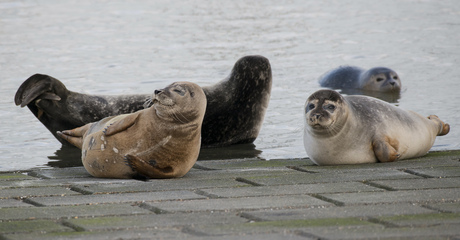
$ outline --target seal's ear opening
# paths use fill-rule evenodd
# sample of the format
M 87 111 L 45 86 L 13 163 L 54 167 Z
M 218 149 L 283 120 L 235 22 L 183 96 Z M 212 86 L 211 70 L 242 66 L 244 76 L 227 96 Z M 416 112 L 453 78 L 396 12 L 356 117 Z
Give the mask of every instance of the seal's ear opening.
M 193 97 L 195 96 L 195 93 L 192 91 L 190 91 L 190 96 Z

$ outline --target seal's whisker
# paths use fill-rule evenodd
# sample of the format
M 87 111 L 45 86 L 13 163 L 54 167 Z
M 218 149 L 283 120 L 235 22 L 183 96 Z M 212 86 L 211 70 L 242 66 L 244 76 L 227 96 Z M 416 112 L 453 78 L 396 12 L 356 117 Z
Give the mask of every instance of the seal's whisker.
M 185 121 L 181 119 L 173 109 L 169 109 L 167 110 L 170 115 L 177 121 L 183 124 L 184 124 L 188 122 L 186 118 L 184 116 L 185 120 Z
M 190 122 L 190 120 L 186 117 L 182 114 L 184 113 L 179 112 L 179 116 L 180 114 L 181 116 L 186 122 Z
M 149 108 L 151 105 L 152 107 L 153 99 L 152 97 L 148 98 L 147 98 L 143 105 L 144 108 Z

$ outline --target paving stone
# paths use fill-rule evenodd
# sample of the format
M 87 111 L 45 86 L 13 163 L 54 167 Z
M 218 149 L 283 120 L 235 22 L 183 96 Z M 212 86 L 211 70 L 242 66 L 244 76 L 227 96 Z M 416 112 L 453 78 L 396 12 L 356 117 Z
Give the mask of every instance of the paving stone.
M 361 228 L 365 226 L 375 226 L 379 227 L 381 226 L 358 218 L 344 218 L 340 219 L 332 218 L 325 218 L 321 219 L 304 219 L 280 221 L 256 222 L 243 223 L 237 224 L 230 224 L 214 226 L 203 226 L 205 225 L 191 227 L 192 230 L 204 234 L 221 236 L 219 235 L 233 235 L 237 234 L 273 233 L 292 232 L 307 228 L 309 229 L 317 227 L 321 228 L 333 226 L 340 226 L 340 228 L 344 228 L 348 227 L 355 228 Z
M 286 231 L 282 231 L 284 232 L 276 233 L 257 233 L 253 234 L 243 233 L 233 233 L 237 235 L 216 236 L 214 237 L 210 236 L 206 237 L 202 237 L 202 239 L 207 240 L 207 239 L 230 240 L 252 239 L 255 240 L 281 240 L 279 239 L 288 240 L 317 240 L 317 238 L 310 238 L 303 236 L 301 236 L 294 232 Z
M 44 234 L 39 234 L 35 233 L 31 234 L 8 234 L 4 236 L 10 240 L 36 240 L 79 239 L 106 240 L 117 239 L 150 239 L 175 240 L 179 239 L 194 240 L 206 240 L 210 239 L 229 240 L 252 239 L 259 240 L 277 240 L 281 239 L 290 240 L 307 240 L 313 238 L 307 238 L 293 233 L 287 232 L 271 234 L 234 235 L 220 236 L 215 237 L 209 236 L 197 236 L 182 232 L 181 229 L 175 228 L 157 228 L 153 229 L 136 229 L 108 231 L 78 232 L 59 232 Z
M 69 232 L 63 232 L 39 233 L 17 234 L 6 234 L 4 235 L 7 239 L 12 240 L 51 240 L 74 239 L 108 240 L 117 239 L 160 239 L 165 240 L 172 239 L 170 240 L 179 239 L 194 239 L 194 236 L 184 233 L 179 229 L 174 229 L 168 228 L 162 229 L 156 228 L 158 229 L 138 229 L 122 230 L 95 232 L 75 232 L 77 231 Z
M 433 226 L 443 224 L 460 224 L 460 213 L 427 213 L 425 214 L 415 214 L 395 216 L 388 216 L 378 217 L 378 220 L 395 225 L 401 227 L 420 227 Z
M 16 221 L 4 222 L 0 222 L 0 233 L 4 234 L 7 233 L 17 233 L 38 232 L 44 232 L 42 233 L 51 232 L 73 231 L 73 229 L 64 226 L 53 221 L 47 220 L 35 220 L 33 221 Z
M 416 179 L 394 180 L 387 180 L 373 181 L 369 183 L 374 184 L 378 186 L 382 186 L 389 189 L 400 190 L 408 190 L 423 189 L 446 188 L 460 188 L 460 178 L 424 178 L 420 179 Z
M 68 188 L 62 187 L 44 187 L 40 188 L 14 188 L 2 189 L 0 192 L 0 199 L 9 198 L 24 198 L 28 197 L 47 196 L 55 196 L 76 195 L 80 195 L 80 193 L 73 191 Z
M 441 167 L 435 166 L 437 167 L 425 168 L 415 168 L 409 169 L 412 171 L 417 174 L 427 175 L 428 176 L 440 178 L 451 177 L 460 177 L 460 166 L 439 166 Z
M 214 179 L 229 179 L 233 180 L 244 177 L 249 176 L 275 175 L 292 174 L 299 173 L 299 171 L 288 168 L 259 168 L 255 169 L 236 169 L 214 170 L 209 170 L 198 172 L 188 173 L 185 177 L 181 178 L 185 180 L 189 179 L 195 181 L 195 180 Z
M 52 197 L 39 197 L 29 198 L 28 202 L 43 206 L 55 206 L 72 205 L 91 204 L 114 203 L 140 202 L 149 201 L 173 200 L 196 199 L 202 199 L 207 197 L 202 196 L 190 191 L 164 191 L 160 192 L 142 192 L 136 193 L 114 194 L 107 194 L 85 195 L 72 196 Z
M 136 180 L 122 179 L 124 180 L 118 179 L 110 179 L 96 178 L 90 177 L 92 178 L 82 178 L 60 179 L 38 179 L 36 178 L 32 180 L 12 181 L 0 181 L 0 189 L 14 188 L 23 187 L 48 187 L 57 186 L 70 187 L 70 185 L 76 183 L 84 185 L 85 184 L 107 184 L 119 182 L 134 181 Z
M 276 175 L 272 174 L 268 175 L 252 176 L 244 177 L 247 181 L 262 185 L 286 185 L 299 184 L 322 183 L 342 182 L 359 181 L 361 182 L 366 181 L 386 179 L 399 179 L 422 178 L 417 176 L 397 170 L 389 170 L 381 171 L 369 169 L 367 170 L 357 171 L 353 170 L 327 173 L 319 173 L 299 172 L 287 174 L 282 174 Z
M 46 169 L 39 169 L 29 172 L 29 175 L 32 176 L 43 178 L 51 179 L 68 178 L 83 178 L 92 177 L 86 170 L 84 167 L 70 167 L 68 168 Z
M 394 216 L 408 214 L 417 214 L 438 213 L 434 210 L 431 210 L 420 206 L 408 203 L 403 203 L 397 204 L 391 203 L 393 204 L 371 205 L 347 206 L 336 207 L 338 206 L 333 206 L 321 208 L 287 209 L 277 210 L 263 210 L 242 212 L 242 216 L 247 218 L 259 221 L 269 221 L 292 220 L 323 218 L 339 218 L 362 217 Z
M 460 213 L 460 202 L 454 202 L 452 203 L 438 203 L 428 204 L 427 206 L 433 209 L 435 209 L 439 211 L 446 212 L 456 213 Z
M 132 206 L 128 204 L 102 204 L 98 205 L 91 205 L 69 206 L 38 207 L 5 208 L 0 208 L 0 221 L 11 220 L 45 219 L 52 219 L 69 218 L 82 217 L 103 216 L 126 215 L 153 214 L 152 212 L 146 209 L 141 208 L 137 206 Z
M 2 208 L 20 207 L 27 207 L 34 206 L 24 202 L 17 199 L 0 199 L 0 212 Z
M 401 170 L 417 168 L 435 167 L 444 166 L 455 166 L 459 167 L 460 163 L 458 157 L 460 151 L 443 151 L 441 152 L 431 152 L 423 157 L 419 158 L 409 159 L 398 161 L 386 163 L 372 163 L 368 164 L 348 165 L 322 166 L 313 165 L 299 166 L 298 168 L 302 170 L 316 172 L 321 172 L 325 171 L 329 172 L 334 171 L 362 170 L 371 169 L 375 170 L 379 169 L 380 171 L 384 169 Z
M 243 239 L 262 240 L 281 240 L 279 239 L 288 240 L 317 240 L 317 238 L 310 238 L 303 236 L 298 235 L 296 232 L 286 231 L 281 231 L 283 232 L 275 233 L 253 233 L 255 234 L 242 233 L 234 232 L 235 235 L 215 236 L 214 237 L 210 236 L 199 238 L 205 240 L 209 239 L 224 240 L 239 240 Z
M 373 187 L 366 185 L 362 183 L 354 182 L 348 182 L 344 183 L 335 183 L 313 184 L 282 185 L 274 186 L 258 186 L 234 188 L 219 188 L 205 189 L 201 191 L 207 195 L 221 198 L 236 197 L 263 196 L 290 195 L 312 194 L 317 193 L 328 193 L 351 192 L 383 191 L 383 189 Z
M 150 203 L 146 201 L 146 205 L 160 209 L 160 211 L 173 212 L 211 211 L 230 211 L 254 209 L 267 209 L 290 208 L 303 208 L 315 206 L 328 206 L 332 205 L 331 203 L 322 201 L 307 195 L 292 195 L 290 196 L 281 196 L 259 197 L 248 197 L 240 198 L 218 199 L 198 200 L 176 201 L 170 201 Z
M 35 177 L 29 176 L 25 173 L 13 172 L 0 172 L 0 182 L 5 181 L 23 180 L 30 179 L 36 179 Z
M 308 160 L 304 159 L 276 160 L 260 160 L 256 159 L 252 160 L 242 159 L 233 159 L 231 160 L 227 160 L 205 161 L 200 161 L 196 163 L 197 167 L 202 167 L 210 169 L 248 169 L 271 168 L 284 168 L 287 166 L 302 166 L 308 164 Z
M 139 192 L 154 191 L 177 190 L 191 190 L 199 188 L 207 188 L 230 187 L 239 187 L 252 186 L 246 183 L 239 182 L 234 179 L 197 179 L 197 180 L 186 178 L 188 179 L 178 179 L 156 180 L 151 180 L 146 182 L 134 181 L 121 182 L 106 184 L 95 184 L 87 183 L 83 184 L 79 183 L 71 186 L 73 190 L 96 194 L 105 193 Z
M 172 227 L 176 227 L 198 225 L 222 225 L 242 223 L 247 222 L 247 220 L 236 215 L 236 213 L 226 212 L 203 212 L 199 213 L 187 213 L 165 214 L 155 214 L 135 216 L 121 216 L 105 217 L 85 218 L 71 219 L 64 221 L 67 223 L 78 228 L 87 231 L 114 230 L 115 229 L 149 228 Z M 195 221 L 199 218 L 199 222 Z
M 450 236 L 459 235 L 460 233 L 460 225 L 450 225 L 429 226 L 418 228 L 409 227 L 401 228 L 387 228 L 380 226 L 372 225 L 374 226 L 350 227 L 343 227 L 339 226 L 335 227 L 311 228 L 304 229 L 301 231 L 317 236 L 321 239 L 387 239 L 451 239 Z
M 398 191 L 376 192 L 350 193 L 322 194 L 319 194 L 322 196 L 332 200 L 346 205 L 361 204 L 371 204 L 392 203 L 407 202 L 416 203 L 435 202 L 456 201 L 460 200 L 460 195 L 458 189 L 429 189 L 425 190 L 418 190 Z

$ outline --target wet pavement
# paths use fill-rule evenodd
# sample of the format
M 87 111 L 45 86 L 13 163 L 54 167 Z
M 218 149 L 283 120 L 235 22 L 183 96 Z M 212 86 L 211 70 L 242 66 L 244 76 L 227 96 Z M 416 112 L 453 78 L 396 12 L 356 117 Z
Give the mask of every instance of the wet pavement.
M 460 239 L 460 151 L 431 152 L 425 157 L 391 163 L 383 163 L 343 166 L 316 166 L 308 159 L 274 160 L 242 159 L 199 161 L 185 177 L 177 179 L 143 181 L 93 178 L 81 167 L 42 169 L 19 172 L 0 172 L 0 239 L 236 239 Z

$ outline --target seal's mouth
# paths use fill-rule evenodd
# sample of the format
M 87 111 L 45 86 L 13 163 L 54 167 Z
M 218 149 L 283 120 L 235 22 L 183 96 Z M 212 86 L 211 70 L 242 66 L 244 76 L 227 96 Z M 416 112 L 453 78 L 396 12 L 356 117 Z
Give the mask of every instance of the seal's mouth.
M 336 122 L 333 120 L 330 122 L 321 122 L 317 121 L 313 122 L 309 122 L 309 126 L 313 129 L 318 130 L 327 130 Z
M 175 101 L 168 96 L 162 92 L 159 93 L 154 95 L 153 99 L 152 100 L 152 104 L 160 104 L 166 106 L 173 106 L 175 103 Z

